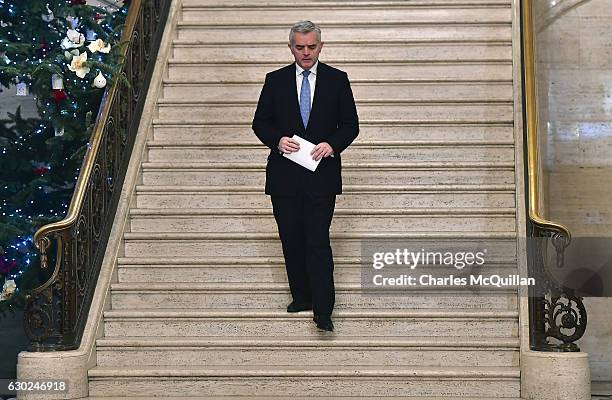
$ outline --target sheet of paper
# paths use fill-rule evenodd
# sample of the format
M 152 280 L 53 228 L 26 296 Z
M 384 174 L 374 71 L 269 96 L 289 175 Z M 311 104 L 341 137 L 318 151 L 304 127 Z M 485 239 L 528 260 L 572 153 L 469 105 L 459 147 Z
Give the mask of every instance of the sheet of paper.
M 300 147 L 299 151 L 291 153 L 283 153 L 283 156 L 295 162 L 311 171 L 315 171 L 321 160 L 317 161 L 313 160 L 312 157 L 311 152 L 316 145 L 302 138 L 297 135 L 295 135 L 291 138 L 295 140 L 299 143 Z

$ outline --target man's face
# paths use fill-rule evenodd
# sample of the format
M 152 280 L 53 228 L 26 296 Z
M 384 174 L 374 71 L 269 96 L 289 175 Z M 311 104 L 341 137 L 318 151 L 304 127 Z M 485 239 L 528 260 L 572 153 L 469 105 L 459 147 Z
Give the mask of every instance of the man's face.
M 297 64 L 304 69 L 308 70 L 317 62 L 319 54 L 323 46 L 323 42 L 319 42 L 317 36 L 317 32 L 311 31 L 313 32 L 303 33 L 296 32 L 294 35 L 294 39 L 293 43 L 289 43 L 289 47 L 294 57 Z

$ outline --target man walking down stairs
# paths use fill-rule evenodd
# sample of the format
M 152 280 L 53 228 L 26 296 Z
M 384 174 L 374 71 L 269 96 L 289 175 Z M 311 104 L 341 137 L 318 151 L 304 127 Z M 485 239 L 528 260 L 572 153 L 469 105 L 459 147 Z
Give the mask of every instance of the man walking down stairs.
M 253 130 L 263 144 L 271 148 L 267 163 L 265 192 L 270 196 L 281 242 L 292 300 L 287 308 L 287 312 L 313 311 L 313 320 L 320 330 L 334 331 L 331 317 L 335 300 L 333 273 L 334 267 L 329 231 L 337 195 L 342 192 L 340 154 L 354 141 L 359 131 L 358 117 L 353 96 L 346 73 L 319 62 L 318 57 L 323 47 L 320 28 L 310 21 L 300 21 L 290 28 L 289 47 L 296 62 L 267 74 L 253 121 Z M 307 163 L 318 162 L 314 169 L 286 157 L 304 154 Z M 301 149 L 299 139 L 306 139 Z M 313 149 L 306 148 L 309 143 Z
M 311 398 L 520 399 L 518 308 L 516 289 L 493 294 L 432 288 L 426 295 L 363 296 L 361 282 L 362 246 L 373 241 L 516 239 L 512 58 L 512 4 L 510 0 L 310 1 L 298 3 L 281 0 L 182 0 L 179 17 L 174 23 L 170 57 L 153 127 L 124 238 L 124 255 L 117 261 L 117 282 L 111 285 L 111 308 L 104 313 L 104 334 L 96 343 L 97 365 L 88 371 L 91 399 L 118 398 L 211 399 L 215 398 L 294 399 Z M 348 73 L 359 113 L 360 137 L 342 155 L 343 194 L 337 198 L 331 234 L 335 268 L 336 305 L 333 313 L 335 332 L 320 332 L 312 322 L 313 312 L 286 313 L 290 299 L 283 256 L 269 199 L 264 193 L 266 149 L 249 128 L 265 74 L 293 61 L 287 46 L 287 29 L 296 21 L 307 19 L 320 23 L 327 44 L 319 59 Z M 506 276 L 516 269 L 516 247 L 507 246 L 501 256 L 484 266 Z

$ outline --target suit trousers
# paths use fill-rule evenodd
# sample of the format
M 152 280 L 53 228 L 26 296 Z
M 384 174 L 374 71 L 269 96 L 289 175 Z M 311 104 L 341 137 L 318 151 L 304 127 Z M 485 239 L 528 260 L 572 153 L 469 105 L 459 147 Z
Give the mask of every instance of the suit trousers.
M 332 252 L 330 244 L 329 232 L 335 205 L 336 195 L 322 196 L 314 196 L 301 193 L 294 196 L 271 195 L 273 210 L 281 241 L 290 290 L 294 301 L 308 303 L 312 302 L 314 315 L 331 315 L 335 301 L 335 295 L 333 273 L 334 266 Z

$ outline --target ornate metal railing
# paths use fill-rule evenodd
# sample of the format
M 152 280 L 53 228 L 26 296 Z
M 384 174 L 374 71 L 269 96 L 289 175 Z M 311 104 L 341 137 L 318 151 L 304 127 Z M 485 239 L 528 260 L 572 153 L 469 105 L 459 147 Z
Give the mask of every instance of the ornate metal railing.
M 527 238 L 527 245 L 529 274 L 536 279 L 536 288 L 529 288 L 530 346 L 532 350 L 543 351 L 580 351 L 575 342 L 584 334 L 587 323 L 587 314 L 581 297 L 575 295 L 574 291 L 555 279 L 555 269 L 564 268 L 564 254 L 571 242 L 571 234 L 567 227 L 541 217 L 541 201 L 539 174 L 540 170 L 537 106 L 533 6 L 531 0 L 522 0 L 522 28 L 524 96 L 524 118 L 526 130 L 528 187 L 528 210 L 529 214 Z M 553 257 L 549 257 L 550 251 L 554 251 Z
M 35 233 L 34 240 L 40 251 L 42 271 L 53 268 L 48 280 L 28 295 L 24 318 L 25 331 L 30 340 L 29 351 L 71 350 L 79 346 L 98 277 L 132 149 L 161 38 L 170 6 L 171 0 L 132 0 L 121 40 L 129 42 L 124 51 L 124 62 L 121 70 L 130 85 L 117 78 L 105 92 L 67 215 L 63 220 L 44 226 Z

